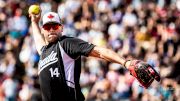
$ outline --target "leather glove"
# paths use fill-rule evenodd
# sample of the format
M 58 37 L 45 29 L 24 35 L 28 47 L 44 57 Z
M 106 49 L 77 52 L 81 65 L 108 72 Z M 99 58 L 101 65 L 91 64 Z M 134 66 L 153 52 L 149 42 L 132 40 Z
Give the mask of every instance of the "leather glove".
M 150 86 L 154 79 L 159 82 L 160 80 L 160 76 L 153 67 L 148 64 L 145 62 L 138 60 L 127 60 L 130 61 L 130 65 L 128 66 L 128 70 L 129 70 L 131 75 L 135 77 L 143 87 L 148 88 Z

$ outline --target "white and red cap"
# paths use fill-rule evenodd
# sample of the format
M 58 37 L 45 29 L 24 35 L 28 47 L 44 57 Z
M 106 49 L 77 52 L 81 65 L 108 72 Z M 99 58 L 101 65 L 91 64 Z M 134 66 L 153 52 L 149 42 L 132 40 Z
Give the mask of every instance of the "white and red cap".
M 58 14 L 54 12 L 49 12 L 43 15 L 43 20 L 42 18 L 43 25 L 44 25 L 48 23 L 56 23 L 61 24 L 61 20 Z

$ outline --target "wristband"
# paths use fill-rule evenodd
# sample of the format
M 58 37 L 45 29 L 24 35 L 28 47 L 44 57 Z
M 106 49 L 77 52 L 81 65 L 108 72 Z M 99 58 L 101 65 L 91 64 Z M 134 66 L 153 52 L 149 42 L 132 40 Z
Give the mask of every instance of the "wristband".
M 126 64 L 128 61 L 132 61 L 130 60 L 126 60 L 123 65 L 126 69 Z

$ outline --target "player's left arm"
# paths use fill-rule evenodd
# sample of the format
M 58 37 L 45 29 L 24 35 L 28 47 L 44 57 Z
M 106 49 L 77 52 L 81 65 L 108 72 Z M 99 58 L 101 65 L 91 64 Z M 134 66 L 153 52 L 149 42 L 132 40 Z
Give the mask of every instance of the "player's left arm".
M 119 56 L 119 54 L 118 54 L 112 50 L 107 48 L 96 46 L 91 50 L 91 53 L 90 51 L 89 56 L 95 57 L 107 60 L 107 61 L 117 63 L 122 65 L 126 65 L 125 66 L 128 70 L 129 64 L 130 66 L 130 61 L 128 61 L 124 58 Z
M 148 88 L 150 86 L 154 79 L 157 81 L 160 81 L 160 76 L 156 71 L 154 68 L 147 63 L 140 60 L 127 60 L 122 57 L 120 57 L 117 53 L 116 54 L 113 50 L 101 47 L 95 46 L 91 51 L 89 54 L 89 56 L 97 57 L 103 59 L 104 59 L 111 62 L 118 63 L 122 65 L 128 69 L 130 71 L 131 75 L 135 77 L 140 83 L 143 87 Z

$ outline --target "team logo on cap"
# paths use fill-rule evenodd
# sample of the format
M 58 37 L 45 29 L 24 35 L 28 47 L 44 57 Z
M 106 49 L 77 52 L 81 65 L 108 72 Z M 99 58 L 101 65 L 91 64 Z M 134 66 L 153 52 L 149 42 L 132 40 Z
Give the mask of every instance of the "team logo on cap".
M 47 17 L 51 19 L 55 17 L 51 14 L 50 13 Z

